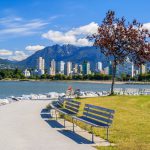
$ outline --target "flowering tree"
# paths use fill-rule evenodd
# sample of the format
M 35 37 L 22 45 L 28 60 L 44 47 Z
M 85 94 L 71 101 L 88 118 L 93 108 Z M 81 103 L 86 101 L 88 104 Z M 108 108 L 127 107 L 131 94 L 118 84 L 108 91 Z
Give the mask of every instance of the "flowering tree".
M 114 94 L 114 86 L 116 74 L 116 68 L 118 64 L 121 64 L 126 61 L 128 57 L 134 64 L 139 65 L 143 64 L 148 61 L 150 61 L 150 42 L 149 44 L 148 39 L 150 36 L 148 30 L 143 28 L 143 25 L 139 23 L 135 20 L 134 19 L 132 23 L 127 23 L 125 18 L 124 17 L 120 18 L 116 18 L 115 16 L 115 12 L 113 11 L 108 11 L 101 25 L 99 25 L 98 29 L 98 33 L 94 34 L 89 38 L 94 41 L 94 46 L 98 47 L 103 54 L 112 61 L 112 79 L 111 94 Z

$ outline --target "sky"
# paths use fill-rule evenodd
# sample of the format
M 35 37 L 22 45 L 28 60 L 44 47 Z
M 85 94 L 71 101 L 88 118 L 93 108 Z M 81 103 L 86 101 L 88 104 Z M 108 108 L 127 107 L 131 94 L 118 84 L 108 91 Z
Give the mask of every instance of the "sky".
M 120 17 L 124 16 L 129 21 L 135 19 L 144 24 L 150 31 L 150 17 L 149 13 L 150 7 L 150 0 L 0 0 L 0 58 L 19 61 L 24 59 L 31 55 L 37 51 L 42 49 L 47 46 L 50 46 L 56 44 L 72 44 L 78 46 L 91 46 L 92 42 L 88 41 L 86 37 L 91 34 L 96 33 L 98 26 L 102 21 L 105 15 L 108 10 L 112 10 L 116 12 L 116 16 Z

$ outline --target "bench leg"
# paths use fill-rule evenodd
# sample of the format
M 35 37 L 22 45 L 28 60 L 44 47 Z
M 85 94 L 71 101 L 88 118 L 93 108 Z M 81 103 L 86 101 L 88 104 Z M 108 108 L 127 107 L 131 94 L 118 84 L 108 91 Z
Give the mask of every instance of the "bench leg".
M 94 143 L 94 135 L 93 130 L 93 126 L 91 126 L 92 139 L 92 143 Z
M 65 117 L 64 119 L 64 128 L 65 126 Z
M 58 120 L 57 117 L 57 113 L 55 109 L 55 114 L 56 120 Z
M 51 108 L 50 114 L 52 117 L 53 119 L 53 110 Z
M 72 117 L 73 128 L 73 132 L 75 132 L 74 127 L 74 119 Z
M 109 128 L 107 128 L 106 132 L 106 136 L 107 138 L 106 138 L 108 142 L 108 136 L 109 133 L 108 132 Z
M 54 114 L 55 116 L 55 110 L 54 108 L 51 114 L 53 119 L 54 118 L 55 118 Z

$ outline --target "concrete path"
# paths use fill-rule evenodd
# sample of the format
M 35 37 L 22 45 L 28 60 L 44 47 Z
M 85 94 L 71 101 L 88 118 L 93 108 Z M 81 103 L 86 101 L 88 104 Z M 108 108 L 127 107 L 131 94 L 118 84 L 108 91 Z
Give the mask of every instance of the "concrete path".
M 3 106 L 0 107 L 0 150 L 92 150 L 96 149 L 92 147 L 89 141 L 79 136 L 79 137 L 70 131 L 63 130 L 61 124 L 54 122 L 56 121 L 50 121 L 45 119 L 48 117 L 49 113 L 46 113 L 46 109 L 42 109 L 51 101 L 23 101 L 21 102 L 17 102 Z M 54 128 L 54 125 L 58 127 L 59 128 Z

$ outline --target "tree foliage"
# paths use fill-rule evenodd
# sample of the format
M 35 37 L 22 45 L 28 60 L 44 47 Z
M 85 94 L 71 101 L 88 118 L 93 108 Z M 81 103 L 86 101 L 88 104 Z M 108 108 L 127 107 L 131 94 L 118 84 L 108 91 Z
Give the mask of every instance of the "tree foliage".
M 116 66 L 124 62 L 129 58 L 134 64 L 139 65 L 143 64 L 149 61 L 150 61 L 150 42 L 149 44 L 148 39 L 150 36 L 148 30 L 143 28 L 143 25 L 135 20 L 134 20 L 130 23 L 126 21 L 127 20 L 123 17 L 121 18 L 117 18 L 114 11 L 108 11 L 101 25 L 99 25 L 98 29 L 98 33 L 94 34 L 89 38 L 94 41 L 94 46 L 98 47 L 103 54 L 108 58 L 112 60 L 112 69 L 113 67 L 112 75 L 112 79 L 111 94 L 113 94 L 113 91 L 116 74 Z
M 15 70 L 9 69 L 4 69 L 0 70 L 0 79 L 10 78 L 15 79 L 24 79 L 25 77 L 22 73 L 22 71 L 16 68 Z

